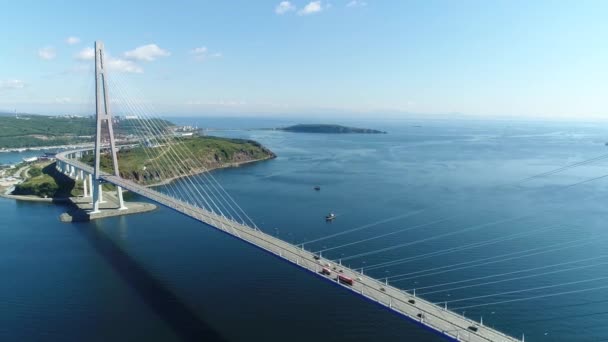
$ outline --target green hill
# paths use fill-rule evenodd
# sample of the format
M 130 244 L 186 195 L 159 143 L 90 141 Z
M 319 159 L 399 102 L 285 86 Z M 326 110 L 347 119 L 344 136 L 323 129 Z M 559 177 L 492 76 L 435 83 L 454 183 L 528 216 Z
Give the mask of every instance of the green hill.
M 120 150 L 118 154 L 119 169 L 121 177 L 143 184 L 154 184 L 160 181 L 213 169 L 218 168 L 234 166 L 249 162 L 274 158 L 274 153 L 255 141 L 214 137 L 204 136 L 206 137 L 176 138 L 171 141 L 171 149 L 166 145 L 154 147 L 152 152 L 149 147 L 145 149 L 141 147 Z M 112 172 L 112 162 L 109 155 L 104 155 L 100 161 L 102 169 L 108 172 Z M 93 165 L 94 160 L 92 154 L 82 158 L 83 162 Z
M 93 136 L 95 132 L 95 120 L 91 117 L 63 116 L 25 115 L 0 116 L 0 148 L 20 148 L 54 146 L 88 142 L 93 142 Z M 115 134 L 118 136 L 125 136 L 133 133 L 135 129 L 142 129 L 142 121 L 138 120 L 123 120 L 115 124 Z M 171 126 L 173 124 L 165 120 L 155 119 L 153 124 L 159 126 Z

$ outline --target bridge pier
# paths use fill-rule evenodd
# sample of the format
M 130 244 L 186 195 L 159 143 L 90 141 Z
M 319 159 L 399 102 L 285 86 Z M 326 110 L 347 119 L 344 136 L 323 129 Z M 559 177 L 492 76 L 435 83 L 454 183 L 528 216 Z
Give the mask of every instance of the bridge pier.
M 83 197 L 88 197 L 88 175 L 81 170 L 83 185 Z
M 89 192 L 88 196 L 92 197 L 93 189 L 93 185 L 92 174 L 89 173 L 87 176 L 88 188 Z
M 99 213 L 100 211 L 100 204 L 106 202 L 103 202 L 103 196 L 102 183 L 97 180 L 96 179 L 93 183 L 93 209 L 91 213 Z
M 119 203 L 119 210 L 124 210 L 128 208 L 124 205 L 123 195 L 123 192 L 122 187 L 118 186 L 116 186 L 117 192 L 117 196 Z

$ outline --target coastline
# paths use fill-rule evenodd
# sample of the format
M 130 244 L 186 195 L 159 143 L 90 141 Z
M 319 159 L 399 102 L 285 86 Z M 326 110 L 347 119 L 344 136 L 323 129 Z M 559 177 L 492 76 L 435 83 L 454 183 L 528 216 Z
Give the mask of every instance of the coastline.
M 219 169 L 238 167 L 248 164 L 276 158 L 274 154 L 266 158 L 262 158 L 239 162 L 235 162 L 208 169 L 198 169 L 189 174 L 182 175 L 169 178 L 160 182 L 147 185 L 145 186 L 150 188 L 169 184 L 178 179 L 197 175 Z M 20 201 L 50 203 L 67 203 L 70 198 L 46 198 L 23 195 L 14 195 L 5 193 L 5 189 L 0 189 L 0 197 Z
M 66 198 L 46 198 L 38 197 L 23 195 L 17 195 L 7 194 L 3 191 L 1 192 L 0 193 L 0 197 L 4 198 L 11 199 L 18 201 L 34 202 L 51 203 L 64 203 L 68 201 L 68 199 Z
M 58 150 L 77 149 L 89 147 L 94 147 L 94 143 L 85 142 L 83 143 L 78 143 L 59 145 L 40 146 L 24 147 L 4 148 L 0 148 L 0 153 L 6 153 L 15 152 L 20 153 L 30 151 Z M 138 142 L 137 140 L 121 139 L 117 139 L 116 142 L 118 144 L 129 144 Z
M 0 153 L 18 152 L 19 153 L 29 151 L 40 151 L 54 149 L 72 149 L 70 148 L 76 149 L 80 148 L 91 147 L 95 145 L 91 143 L 83 143 L 81 144 L 58 145 L 50 146 L 38 146 L 30 147 L 8 148 L 1 148 Z
M 274 154 L 268 157 L 250 160 L 246 161 L 229 163 L 221 166 L 210 168 L 198 169 L 191 172 L 193 173 L 172 177 L 171 177 L 160 182 L 155 183 L 151 184 L 145 186 L 150 188 L 169 184 L 175 180 L 191 176 L 193 176 L 219 169 L 238 167 L 244 165 L 258 162 L 273 159 L 277 157 Z

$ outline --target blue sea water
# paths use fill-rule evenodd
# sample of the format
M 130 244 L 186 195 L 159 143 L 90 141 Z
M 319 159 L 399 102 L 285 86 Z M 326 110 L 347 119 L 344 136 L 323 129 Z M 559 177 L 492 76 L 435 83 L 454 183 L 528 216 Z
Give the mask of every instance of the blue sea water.
M 527 341 L 597 341 L 608 339 L 608 288 L 591 290 L 603 286 L 608 278 L 605 223 L 607 178 L 580 183 L 607 174 L 605 160 L 522 182 L 527 177 L 608 153 L 608 129 L 600 124 L 588 123 L 458 120 L 431 120 L 353 121 L 344 123 L 389 131 L 387 135 L 320 135 L 254 129 L 296 123 L 290 120 L 242 118 L 175 118 L 178 123 L 214 128 L 209 134 L 258 140 L 276 153 L 277 159 L 213 172 L 217 179 L 262 229 L 287 241 L 300 243 L 383 220 L 404 216 L 372 227 L 306 245 L 312 251 L 348 245 L 325 252 L 324 256 L 340 259 L 352 267 L 364 267 L 409 257 L 409 262 L 368 270 L 374 277 L 393 277 L 391 283 L 436 302 L 445 302 L 456 311 L 519 338 L 524 332 Z M 57 218 L 64 208 L 53 205 L 15 202 L 0 198 L 0 340 L 75 341 L 161 341 L 182 340 L 229 341 L 375 341 L 379 340 L 442 341 L 441 337 L 240 242 L 165 208 L 147 214 L 107 219 L 90 223 L 62 224 Z M 331 210 L 339 217 L 329 225 L 323 218 Z M 376 253 L 383 248 L 399 245 L 403 246 Z M 183 186 L 187 180 L 179 180 L 174 186 Z M 571 294 L 542 297 L 567 292 Z

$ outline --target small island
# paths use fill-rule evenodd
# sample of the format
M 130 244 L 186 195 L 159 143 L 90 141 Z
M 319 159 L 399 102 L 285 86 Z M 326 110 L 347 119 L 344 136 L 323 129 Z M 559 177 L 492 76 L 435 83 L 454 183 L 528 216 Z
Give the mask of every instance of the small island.
M 276 129 L 289 132 L 302 133 L 318 133 L 341 134 L 385 134 L 388 132 L 371 129 L 350 127 L 340 125 L 330 124 L 299 124 L 295 125 Z

